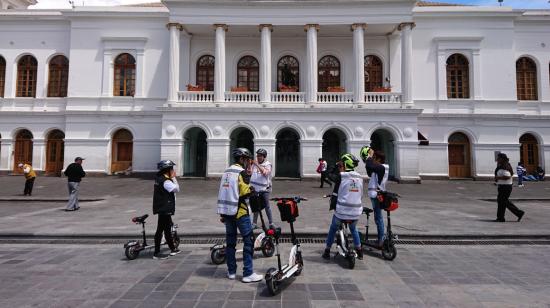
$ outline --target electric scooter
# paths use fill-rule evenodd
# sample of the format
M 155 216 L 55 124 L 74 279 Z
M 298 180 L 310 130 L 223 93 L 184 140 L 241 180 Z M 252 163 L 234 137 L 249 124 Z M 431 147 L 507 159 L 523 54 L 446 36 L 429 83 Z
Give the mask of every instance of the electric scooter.
M 396 258 L 397 252 L 394 241 L 399 237 L 392 232 L 391 225 L 391 221 L 390 214 L 391 210 L 387 209 L 383 210 L 387 212 L 387 226 L 385 238 L 382 246 L 379 246 L 377 241 L 369 241 L 369 224 L 370 216 L 373 211 L 372 209 L 363 206 L 363 213 L 365 213 L 367 217 L 366 230 L 364 238 L 363 245 L 381 251 L 382 257 L 386 260 L 392 261 Z M 361 235 L 360 233 L 360 237 L 363 238 Z
M 266 235 L 267 231 L 261 209 L 259 213 L 262 225 L 262 232 L 254 237 L 254 251 L 261 250 L 264 257 L 271 257 L 274 255 L 275 249 L 272 236 Z M 211 259 L 212 263 L 218 265 L 223 264 L 226 260 L 226 244 L 216 244 L 210 248 L 211 252 Z M 235 251 L 238 253 L 242 253 L 244 249 L 240 249 Z
M 154 245 L 148 245 L 147 243 L 145 229 L 145 221 L 149 215 L 147 214 L 137 217 L 133 217 L 131 221 L 136 224 L 142 224 L 142 241 L 138 240 L 132 240 L 128 242 L 124 245 L 125 253 L 126 257 L 130 260 L 136 259 L 139 255 L 141 251 L 148 249 L 154 248 Z M 173 241 L 174 247 L 178 248 L 180 243 L 180 239 L 177 232 L 178 224 L 172 224 L 171 229 L 171 233 Z
M 268 235 L 275 237 L 275 248 L 278 264 L 278 268 L 270 267 L 265 275 L 265 279 L 269 293 L 273 296 L 279 292 L 281 284 L 287 279 L 301 274 L 303 267 L 303 260 L 300 247 L 300 243 L 296 237 L 294 230 L 294 222 L 298 216 L 298 204 L 302 201 L 307 201 L 307 199 L 297 196 L 298 197 L 284 198 L 275 198 L 269 199 L 277 202 L 277 205 L 281 214 L 281 220 L 290 223 L 291 237 L 293 246 L 290 252 L 288 264 L 282 266 L 280 252 L 278 247 L 281 234 L 281 227 L 271 228 L 268 231 Z
M 335 235 L 336 239 L 337 251 L 335 257 L 339 255 L 343 257 L 347 260 L 349 268 L 352 269 L 355 267 L 355 263 L 357 256 L 355 249 L 350 242 L 350 238 L 352 237 L 351 233 L 349 229 L 349 225 L 354 222 L 345 220 L 340 225 Z

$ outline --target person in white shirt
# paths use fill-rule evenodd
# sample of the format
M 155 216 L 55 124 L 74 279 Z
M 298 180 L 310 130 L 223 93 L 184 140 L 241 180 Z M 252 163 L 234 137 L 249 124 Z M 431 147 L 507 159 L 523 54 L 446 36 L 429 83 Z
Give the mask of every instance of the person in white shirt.
M 319 158 L 319 164 L 317 168 L 317 172 L 321 174 L 321 183 L 320 188 L 323 188 L 324 183 L 328 183 L 331 188 L 333 183 L 327 178 L 327 167 L 328 167 L 327 163 L 323 158 Z
M 525 212 L 517 208 L 509 199 L 512 191 L 513 181 L 513 170 L 508 158 L 505 153 L 499 153 L 497 156 L 497 166 L 495 170 L 495 181 L 497 185 L 498 189 L 497 204 L 498 202 L 497 217 L 496 222 L 505 222 L 505 213 L 506 209 L 510 210 L 513 214 L 517 216 L 517 222 L 521 221 L 522 217 L 524 216 Z
M 269 203 L 270 193 L 272 189 L 272 164 L 267 159 L 267 151 L 261 148 L 256 151 L 256 159 L 252 165 L 250 184 L 259 195 L 259 201 L 263 203 L 261 208 L 264 208 L 267 216 L 270 228 L 273 224 L 272 212 Z M 259 214 L 260 213 L 256 212 L 253 215 L 253 227 L 256 228 Z

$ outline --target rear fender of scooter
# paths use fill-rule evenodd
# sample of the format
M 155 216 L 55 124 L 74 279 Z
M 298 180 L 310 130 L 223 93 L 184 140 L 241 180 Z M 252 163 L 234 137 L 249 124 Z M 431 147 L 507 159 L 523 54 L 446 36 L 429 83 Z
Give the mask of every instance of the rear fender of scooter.
M 217 244 L 213 246 L 210 249 L 210 251 L 218 249 L 225 249 L 225 245 L 223 244 Z
M 132 241 L 128 241 L 125 245 L 124 243 L 124 247 L 125 249 L 129 247 L 135 246 L 139 246 L 139 241 L 134 240 L 130 240 Z
M 263 232 L 259 234 L 258 235 L 255 240 L 254 243 L 254 248 L 261 248 L 261 246 L 262 242 L 265 237 L 266 236 L 264 232 Z

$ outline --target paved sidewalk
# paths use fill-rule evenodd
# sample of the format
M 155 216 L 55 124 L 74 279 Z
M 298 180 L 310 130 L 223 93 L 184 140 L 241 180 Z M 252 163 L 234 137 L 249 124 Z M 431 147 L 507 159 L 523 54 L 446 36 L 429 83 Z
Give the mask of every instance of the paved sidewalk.
M 98 177 L 84 178 L 81 187 L 81 199 L 93 201 L 81 203 L 81 210 L 74 212 L 63 212 L 67 195 L 66 178 L 38 177 L 32 197 L 22 197 L 24 178 L 17 176 L 2 176 L 0 182 L 0 235 L 16 234 L 67 235 L 136 236 L 140 231 L 139 227 L 129 222 L 132 216 L 151 214 L 152 180 L 136 178 Z M 492 222 L 496 217 L 496 202 L 481 199 L 496 199 L 496 187 L 490 182 L 458 181 L 424 181 L 420 185 L 390 183 L 389 189 L 402 195 L 399 209 L 391 215 L 394 231 L 400 235 L 463 235 L 467 236 L 494 235 L 550 235 L 550 182 L 526 183 L 525 188 L 514 187 L 512 198 L 521 200 L 514 203 L 527 212 L 520 224 L 508 211 L 506 224 Z M 182 191 L 177 198 L 177 207 L 174 221 L 179 224 L 181 234 L 224 234 L 224 229 L 216 214 L 216 202 L 219 180 L 179 180 Z M 275 181 L 273 196 L 286 196 L 301 195 L 311 199 L 300 204 L 300 215 L 296 228 L 298 233 L 326 234 L 332 214 L 328 212 L 328 200 L 321 197 L 330 192 L 330 188 L 319 189 L 317 180 L 299 181 Z M 149 217 L 146 231 L 151 235 L 156 225 L 156 217 Z M 272 205 L 276 224 L 280 222 L 279 211 Z M 364 198 L 364 206 L 370 206 L 370 200 Z M 288 228 L 286 224 L 281 224 L 283 229 Z M 360 226 L 366 221 L 363 216 Z

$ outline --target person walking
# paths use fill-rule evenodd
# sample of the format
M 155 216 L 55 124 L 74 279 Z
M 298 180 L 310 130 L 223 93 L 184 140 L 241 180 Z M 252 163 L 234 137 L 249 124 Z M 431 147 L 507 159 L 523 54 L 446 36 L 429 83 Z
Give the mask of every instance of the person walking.
M 73 163 L 68 166 L 64 172 L 64 175 L 68 177 L 68 181 L 69 199 L 65 211 L 75 211 L 80 209 L 78 201 L 79 188 L 81 180 L 86 174 L 83 169 L 82 165 L 84 158 L 80 157 L 76 157 Z
M 237 237 L 237 229 L 243 238 L 243 275 L 242 282 L 248 283 L 261 281 L 263 276 L 253 272 L 253 231 L 249 213 L 249 208 L 246 201 L 254 189 L 249 185 L 250 177 L 247 172 L 252 156 L 249 150 L 245 148 L 236 148 L 231 152 L 235 163 L 226 169 L 221 179 L 219 190 L 217 205 L 217 212 L 220 216 L 220 221 L 225 224 L 226 230 L 226 261 L 228 270 L 227 277 L 231 280 L 236 279 L 237 264 L 235 255 L 236 251 Z
M 154 239 L 155 243 L 153 258 L 155 260 L 161 260 L 179 254 L 181 251 L 175 247 L 172 236 L 171 231 L 173 223 L 171 217 L 175 212 L 175 207 L 176 193 L 180 191 L 180 188 L 176 176 L 176 171 L 172 168 L 176 165 L 170 160 L 163 160 L 157 163 L 157 172 L 154 185 L 153 202 L 153 214 L 158 216 L 158 220 L 157 227 Z M 163 233 L 167 243 L 171 251 L 169 255 L 159 253 Z
M 272 164 L 267 159 L 267 151 L 261 148 L 256 151 L 256 159 L 254 162 L 253 160 L 250 184 L 258 194 L 258 199 L 262 204 L 261 208 L 264 208 L 267 216 L 270 228 L 273 224 L 272 213 L 269 202 L 270 193 L 272 189 Z M 257 222 L 259 213 L 255 212 L 253 215 L 253 225 L 254 229 L 257 228 Z
M 18 167 L 22 169 L 26 180 L 25 182 L 24 191 L 24 196 L 31 196 L 32 194 L 33 186 L 36 178 L 36 174 L 31 165 L 27 164 L 20 163 L 19 162 Z
M 516 168 L 516 171 L 518 179 L 518 187 L 524 187 L 523 182 L 523 178 L 526 173 L 526 170 L 524 166 L 523 162 L 518 162 L 518 164 Z
M 389 174 L 389 165 L 385 164 L 385 154 L 381 151 L 375 151 L 369 147 L 365 146 L 360 150 L 360 155 L 365 165 L 367 173 L 369 177 L 368 188 L 368 195 L 371 201 L 374 213 L 374 218 L 377 228 L 377 237 L 378 241 L 377 243 L 380 248 L 383 244 L 385 231 L 384 230 L 384 222 L 382 210 L 378 198 L 378 191 L 386 191 L 386 185 Z
M 323 188 L 324 184 L 325 183 L 329 184 L 330 187 L 332 187 L 332 183 L 327 177 L 327 166 L 328 168 L 327 162 L 322 158 L 318 158 L 319 164 L 317 168 L 317 172 L 321 174 L 321 179 L 320 188 Z
M 510 210 L 513 214 L 517 216 L 517 222 L 521 221 L 522 217 L 524 216 L 525 212 L 517 208 L 509 199 L 512 191 L 513 181 L 512 179 L 513 175 L 513 171 L 512 167 L 509 162 L 507 155 L 503 153 L 499 153 L 497 156 L 497 166 L 495 170 L 495 179 L 497 186 L 498 190 L 497 201 L 498 205 L 497 214 L 497 218 L 494 222 L 505 222 L 505 213 L 506 209 Z

